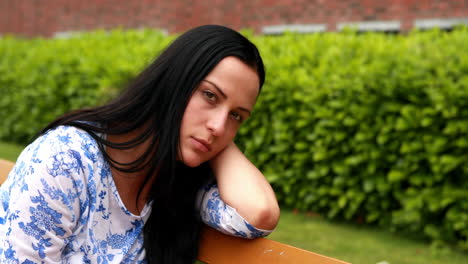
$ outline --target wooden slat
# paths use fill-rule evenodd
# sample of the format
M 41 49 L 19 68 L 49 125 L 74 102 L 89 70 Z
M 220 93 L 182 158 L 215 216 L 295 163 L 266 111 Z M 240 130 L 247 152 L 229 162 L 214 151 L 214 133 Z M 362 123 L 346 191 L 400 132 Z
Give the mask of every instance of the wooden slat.
M 206 227 L 203 231 L 198 260 L 211 264 L 221 264 L 240 263 L 247 264 L 251 263 L 285 264 L 303 263 L 312 264 L 346 264 L 347 262 L 338 260 L 315 253 L 281 243 L 264 238 L 260 238 L 252 240 L 243 239 L 225 235 L 211 228 Z
M 14 163 L 12 162 L 0 159 L 0 185 L 5 181 L 9 173 L 10 172 L 14 165 Z

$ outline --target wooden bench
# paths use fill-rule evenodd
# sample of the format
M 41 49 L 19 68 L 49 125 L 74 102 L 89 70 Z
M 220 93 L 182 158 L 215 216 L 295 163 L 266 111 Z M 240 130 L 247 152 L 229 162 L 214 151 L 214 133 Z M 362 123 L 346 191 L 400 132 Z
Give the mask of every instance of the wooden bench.
M 1 159 L 0 160 L 0 185 L 5 181 L 9 173 L 13 167 L 15 163 Z
M 249 240 L 230 236 L 221 233 L 211 228 L 207 227 L 203 230 L 198 259 L 204 263 L 223 264 L 237 263 L 246 264 L 254 263 L 283 264 L 289 263 L 320 264 L 344 264 L 348 263 L 308 251 L 264 238 L 258 238 L 253 240 Z M 13 162 L 2 160 L 0 158 L 0 184 L 4 182 L 8 174 L 14 166 Z

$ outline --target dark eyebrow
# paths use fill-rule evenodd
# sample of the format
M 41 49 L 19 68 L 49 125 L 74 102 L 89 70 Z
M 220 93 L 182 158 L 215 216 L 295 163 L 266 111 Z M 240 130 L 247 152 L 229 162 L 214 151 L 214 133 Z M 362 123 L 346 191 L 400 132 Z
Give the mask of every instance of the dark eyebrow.
M 224 99 L 227 99 L 227 97 L 225 93 L 215 84 L 213 82 L 206 80 L 202 80 L 209 83 L 217 89 L 219 93 L 223 96 Z
M 215 87 L 217 91 L 221 94 L 224 99 L 227 99 L 228 98 L 226 94 L 214 83 L 208 80 L 205 79 L 201 81 L 204 81 L 210 84 L 214 87 Z M 239 107 L 236 109 L 238 109 L 245 112 L 250 116 L 251 115 L 251 111 L 243 107 Z
M 246 112 L 250 117 L 251 114 L 250 110 L 247 109 L 242 107 L 238 107 L 237 109 L 241 111 Z

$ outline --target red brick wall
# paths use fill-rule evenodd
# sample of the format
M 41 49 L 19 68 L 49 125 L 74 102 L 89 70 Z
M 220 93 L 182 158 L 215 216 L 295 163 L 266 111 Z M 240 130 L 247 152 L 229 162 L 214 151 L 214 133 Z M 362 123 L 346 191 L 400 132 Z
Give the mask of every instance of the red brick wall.
M 346 22 L 398 20 L 402 23 L 402 29 L 407 30 L 411 28 L 415 19 L 445 18 L 468 18 L 468 0 L 309 0 L 143 0 L 0 0 L 0 34 L 12 33 L 27 36 L 51 36 L 56 32 L 79 31 L 95 29 L 109 29 L 118 27 L 129 28 L 137 28 L 148 27 L 165 29 L 169 32 L 180 32 L 197 25 L 213 23 L 226 25 L 236 29 L 251 28 L 258 32 L 265 26 L 283 24 L 326 24 L 329 30 L 336 30 L 337 23 Z

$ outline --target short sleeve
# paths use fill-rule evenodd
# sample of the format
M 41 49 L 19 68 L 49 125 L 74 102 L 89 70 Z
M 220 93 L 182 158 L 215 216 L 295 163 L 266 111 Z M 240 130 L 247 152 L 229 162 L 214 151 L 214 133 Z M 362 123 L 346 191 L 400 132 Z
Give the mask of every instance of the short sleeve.
M 215 181 L 211 181 L 203 186 L 200 190 L 197 196 L 197 204 L 200 214 L 200 216 L 203 222 L 208 225 L 223 233 L 239 237 L 251 239 L 259 237 L 264 237 L 270 234 L 274 230 L 266 230 L 257 228 L 253 226 L 238 213 L 236 209 L 224 203 L 220 196 L 218 187 Z
M 80 220 L 80 216 L 87 205 L 83 198 L 86 194 L 84 178 L 84 164 L 80 152 L 66 146 L 70 139 L 59 131 L 55 131 L 38 139 L 33 143 L 22 153 L 17 162 L 5 185 L 0 190 L 3 205 L 0 209 L 0 215 L 3 219 L 0 234 L 0 263 L 62 263 L 62 254 L 77 225 Z

